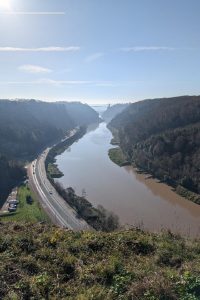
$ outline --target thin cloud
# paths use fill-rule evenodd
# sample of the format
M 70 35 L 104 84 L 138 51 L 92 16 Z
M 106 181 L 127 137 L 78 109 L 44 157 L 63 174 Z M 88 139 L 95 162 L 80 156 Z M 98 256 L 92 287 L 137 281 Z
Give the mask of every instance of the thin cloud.
M 41 79 L 37 81 L 35 81 L 35 84 L 44 84 L 57 86 L 68 85 L 84 85 L 91 84 L 92 82 L 92 81 L 76 80 L 57 80 L 45 78 L 43 79 Z
M 172 47 L 155 46 L 140 47 L 136 46 L 138 47 L 125 47 L 120 49 L 120 51 L 127 52 L 134 52 L 149 51 L 171 51 L 176 49 Z
M 90 84 L 94 82 L 92 81 L 74 80 L 57 80 L 45 78 L 41 79 L 32 81 L 2 81 L 1 80 L 0 85 L 44 85 L 42 84 L 49 85 L 59 86 L 64 85 L 79 85 Z
M 8 12 L 0 12 L 0 15 L 43 15 L 47 16 L 58 15 L 64 15 L 67 13 L 63 12 L 32 12 L 20 11 L 16 12 L 14 11 L 10 11 Z
M 86 56 L 85 62 L 89 63 L 97 60 L 104 56 L 105 54 L 101 52 L 97 52 L 99 53 L 95 53 L 87 57 Z
M 80 50 L 80 47 L 74 46 L 66 47 L 62 47 L 53 46 L 49 47 L 44 47 L 32 48 L 14 47 L 0 47 L 0 52 L 75 52 Z
M 102 87 L 115 87 L 119 85 L 109 81 L 108 82 L 102 81 L 96 81 L 78 80 L 56 80 L 48 78 L 42 78 L 42 79 L 31 81 L 0 81 L 0 85 L 6 85 L 4 86 L 14 85 L 18 86 L 17 85 L 21 86 L 21 85 L 25 86 L 30 85 L 49 85 L 58 87 L 66 85 L 84 85 Z
M 41 66 L 33 65 L 23 65 L 18 68 L 21 71 L 28 73 L 36 74 L 41 73 L 51 73 L 52 71 L 51 69 L 45 68 Z

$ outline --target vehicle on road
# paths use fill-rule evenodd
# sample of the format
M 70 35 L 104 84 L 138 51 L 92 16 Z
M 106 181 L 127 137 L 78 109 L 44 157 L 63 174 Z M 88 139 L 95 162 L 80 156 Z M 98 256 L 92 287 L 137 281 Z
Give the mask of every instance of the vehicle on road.
M 17 209 L 18 208 L 12 207 L 8 207 L 8 211 L 11 212 L 15 212 Z
M 19 204 L 19 201 L 16 199 L 11 199 L 7 201 L 9 204 Z
M 15 204 L 10 204 L 9 207 L 12 208 L 16 208 L 17 210 L 17 205 Z

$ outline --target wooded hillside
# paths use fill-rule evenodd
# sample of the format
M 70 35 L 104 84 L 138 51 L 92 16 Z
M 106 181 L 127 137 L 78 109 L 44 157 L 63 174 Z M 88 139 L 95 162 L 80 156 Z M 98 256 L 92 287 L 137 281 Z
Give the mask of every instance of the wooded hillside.
M 0 103 L 0 175 L 1 182 L 0 187 L 0 204 L 2 203 L 12 187 L 19 181 L 23 180 L 24 171 L 21 163 L 34 158 L 46 147 L 58 141 L 66 135 L 68 131 L 77 126 L 91 124 L 89 123 L 98 122 L 99 118 L 97 113 L 93 109 L 87 105 L 79 103 L 68 103 L 64 102 L 50 103 L 32 100 L 21 100 L 17 101 L 1 100 Z
M 139 167 L 151 173 L 162 180 L 175 185 L 180 185 L 196 193 L 200 193 L 200 106 L 200 96 L 185 96 L 181 97 L 150 100 L 143 101 L 132 104 L 119 115 L 110 122 L 109 127 L 117 134 L 120 141 L 120 145 L 127 157 Z

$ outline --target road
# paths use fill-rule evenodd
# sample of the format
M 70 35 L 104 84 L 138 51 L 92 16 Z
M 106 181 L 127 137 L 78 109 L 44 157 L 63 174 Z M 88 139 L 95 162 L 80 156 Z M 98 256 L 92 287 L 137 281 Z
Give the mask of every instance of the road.
M 71 208 L 57 192 L 51 184 L 47 178 L 46 174 L 45 165 L 45 160 L 48 153 L 50 149 L 48 148 L 39 156 L 37 160 L 33 161 L 29 166 L 28 169 L 29 185 L 32 190 L 37 194 L 39 202 L 50 218 L 53 223 L 61 227 L 68 228 L 74 230 L 91 230 L 91 227 L 83 220 L 77 217 L 75 210 Z

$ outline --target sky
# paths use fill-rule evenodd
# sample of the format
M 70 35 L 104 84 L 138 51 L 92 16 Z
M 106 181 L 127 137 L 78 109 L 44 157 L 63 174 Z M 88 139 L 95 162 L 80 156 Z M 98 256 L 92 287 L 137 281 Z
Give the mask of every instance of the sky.
M 148 98 L 168 97 L 182 95 L 200 95 L 200 0 L 194 0 L 36 0 L 0 0 L 0 99 L 31 98 L 49 101 L 80 101 L 91 104 L 132 102 Z

